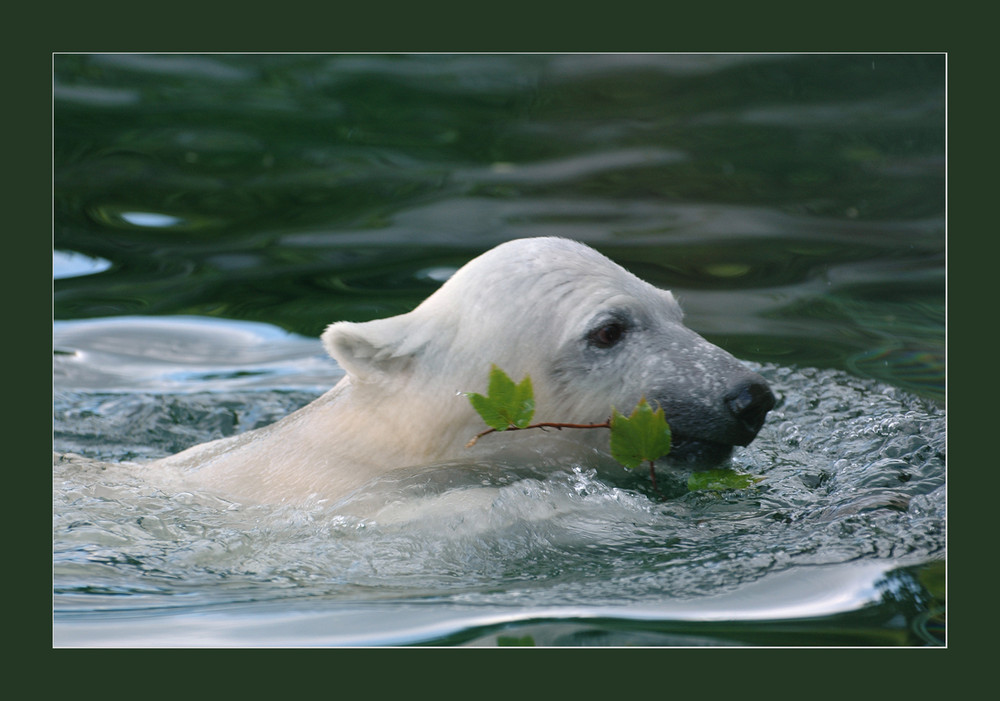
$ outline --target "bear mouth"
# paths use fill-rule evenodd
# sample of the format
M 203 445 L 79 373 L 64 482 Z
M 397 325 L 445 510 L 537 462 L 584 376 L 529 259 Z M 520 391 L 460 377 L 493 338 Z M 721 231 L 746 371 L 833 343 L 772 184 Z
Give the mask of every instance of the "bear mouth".
M 726 461 L 731 457 L 734 445 L 701 440 L 677 434 L 673 434 L 670 453 L 665 458 L 670 462 L 691 465 L 714 466 Z

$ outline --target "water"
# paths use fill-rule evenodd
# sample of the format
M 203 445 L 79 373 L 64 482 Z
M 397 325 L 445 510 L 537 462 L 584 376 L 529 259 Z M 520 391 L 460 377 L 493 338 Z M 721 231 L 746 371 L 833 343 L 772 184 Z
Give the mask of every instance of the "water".
M 937 56 L 66 56 L 55 60 L 54 625 L 56 645 L 840 645 L 922 645 L 942 643 L 946 539 L 944 326 L 945 286 L 943 57 Z M 264 425 L 317 396 L 341 376 L 315 339 L 327 322 L 381 317 L 409 310 L 470 257 L 510 237 L 550 234 L 583 240 L 681 299 L 689 326 L 761 370 L 780 398 L 758 440 L 733 454 L 733 466 L 764 478 L 755 488 L 725 493 L 687 493 L 684 471 L 661 471 L 659 496 L 641 475 L 569 464 L 451 465 L 403 472 L 370 485 L 352 504 L 287 507 L 231 503 L 205 493 L 164 493 L 134 466 L 204 440 Z M 374 516 L 353 516 L 360 502 L 396 504 Z

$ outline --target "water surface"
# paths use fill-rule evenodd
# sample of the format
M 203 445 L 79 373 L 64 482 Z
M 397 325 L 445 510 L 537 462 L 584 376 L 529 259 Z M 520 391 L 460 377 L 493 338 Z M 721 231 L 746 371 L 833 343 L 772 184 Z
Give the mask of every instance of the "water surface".
M 54 306 L 54 636 L 59 645 L 549 644 L 554 645 L 922 645 L 942 642 L 945 544 L 945 372 L 944 57 L 935 55 L 555 55 L 397 56 L 353 55 L 59 55 L 54 62 L 55 168 Z M 228 503 L 208 494 L 163 493 L 132 466 L 204 440 L 263 425 L 318 396 L 342 374 L 315 338 L 332 320 L 367 320 L 408 311 L 472 256 L 506 239 L 554 234 L 584 241 L 680 299 L 690 327 L 761 369 L 781 400 L 757 441 L 734 454 L 733 466 L 765 478 L 751 490 L 688 494 L 683 471 L 663 474 L 666 499 L 638 475 L 572 465 L 450 465 L 398 475 L 369 487 L 368 496 L 394 493 L 424 508 L 417 522 L 353 518 L 332 504 L 297 509 Z M 484 492 L 497 496 L 490 509 L 437 510 L 433 505 Z

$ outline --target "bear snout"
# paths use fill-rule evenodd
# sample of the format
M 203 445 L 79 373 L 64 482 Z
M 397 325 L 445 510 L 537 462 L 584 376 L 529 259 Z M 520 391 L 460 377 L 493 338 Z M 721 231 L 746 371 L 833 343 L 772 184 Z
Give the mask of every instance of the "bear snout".
M 768 413 L 776 404 L 776 399 L 768 384 L 758 375 L 739 367 L 719 389 L 716 401 L 706 402 L 701 400 L 705 393 L 704 387 L 678 386 L 651 393 L 652 400 L 663 409 L 672 433 L 672 447 L 668 459 L 676 463 L 719 464 L 730 457 L 733 447 L 749 445 L 763 427 Z
M 724 397 L 724 403 L 735 420 L 733 444 L 744 446 L 752 442 L 764 424 L 767 413 L 775 406 L 775 397 L 767 384 L 760 377 L 753 377 L 734 388 Z

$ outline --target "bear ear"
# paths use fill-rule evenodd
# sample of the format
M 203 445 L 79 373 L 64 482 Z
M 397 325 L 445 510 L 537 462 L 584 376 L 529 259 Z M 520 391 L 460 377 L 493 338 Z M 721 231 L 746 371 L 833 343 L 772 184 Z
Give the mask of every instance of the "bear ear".
M 330 325 L 321 336 L 322 343 L 327 351 L 352 378 L 361 382 L 378 381 L 406 369 L 410 364 L 415 354 L 413 350 L 404 348 L 402 340 L 407 338 L 403 317 L 392 317 L 363 323 L 339 322 Z

